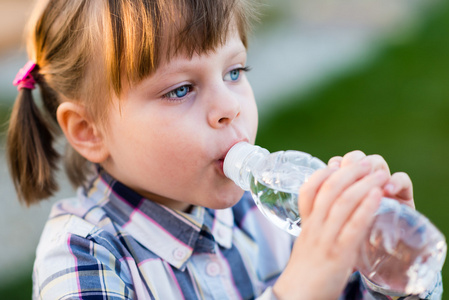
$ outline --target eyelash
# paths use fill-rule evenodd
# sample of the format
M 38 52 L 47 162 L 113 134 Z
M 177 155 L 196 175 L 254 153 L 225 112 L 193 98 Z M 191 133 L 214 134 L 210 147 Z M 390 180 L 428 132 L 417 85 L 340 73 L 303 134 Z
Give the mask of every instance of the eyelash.
M 191 92 L 193 88 L 193 84 L 187 84 L 180 86 L 170 91 L 163 95 L 163 98 L 172 102 L 182 101 L 187 95 L 187 94 Z M 178 90 L 182 88 L 187 88 L 187 90 L 186 94 L 180 97 L 170 97 L 169 95 L 176 92 Z M 244 66 L 246 67 L 239 67 L 231 70 L 224 75 L 231 73 L 233 71 L 245 72 L 245 73 L 250 71 L 252 69 L 248 66 Z M 240 77 L 240 73 L 239 76 L 234 82 L 235 82 L 239 81 Z
M 191 92 L 193 88 L 193 85 L 189 84 L 185 84 L 174 89 L 163 95 L 163 98 L 174 102 L 179 101 L 185 98 L 187 94 Z M 186 94 L 180 97 L 172 97 L 169 95 L 183 88 L 187 88 Z
M 244 67 L 240 67 L 233 69 L 228 72 L 229 73 L 233 71 L 245 72 L 243 73 L 245 73 L 250 71 L 251 69 L 251 67 L 250 66 L 246 66 Z
M 236 68 L 240 71 L 247 72 L 251 71 L 252 68 L 250 66 L 246 66 L 244 67 Z

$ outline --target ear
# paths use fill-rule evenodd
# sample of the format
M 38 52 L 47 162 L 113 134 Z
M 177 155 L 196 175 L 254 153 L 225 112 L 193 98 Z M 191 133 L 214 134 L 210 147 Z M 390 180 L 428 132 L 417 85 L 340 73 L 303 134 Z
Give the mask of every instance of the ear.
M 57 110 L 57 120 L 69 143 L 77 152 L 89 161 L 95 163 L 102 163 L 110 156 L 106 146 L 104 138 L 96 123 L 91 119 L 86 110 L 85 107 L 79 104 L 67 101 L 60 104 Z

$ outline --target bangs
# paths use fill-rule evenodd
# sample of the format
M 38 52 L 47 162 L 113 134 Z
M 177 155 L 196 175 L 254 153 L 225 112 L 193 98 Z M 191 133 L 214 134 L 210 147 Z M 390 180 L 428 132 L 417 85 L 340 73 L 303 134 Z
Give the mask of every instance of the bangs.
M 201 54 L 211 51 L 224 44 L 230 28 L 236 28 L 245 47 L 247 47 L 247 36 L 251 22 L 254 18 L 254 9 L 250 1 L 242 0 L 139 0 L 135 1 L 125 0 L 108 0 L 109 13 L 106 22 L 104 45 L 105 51 L 106 78 L 117 96 L 121 93 L 123 80 L 127 80 L 130 85 L 135 84 L 154 72 L 162 61 L 167 61 L 181 52 L 191 57 L 195 54 Z

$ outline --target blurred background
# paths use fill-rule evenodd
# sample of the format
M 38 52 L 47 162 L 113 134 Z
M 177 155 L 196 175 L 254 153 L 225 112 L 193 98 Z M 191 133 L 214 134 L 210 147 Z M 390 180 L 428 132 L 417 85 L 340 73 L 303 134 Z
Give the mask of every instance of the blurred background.
M 257 25 L 251 39 L 248 64 L 253 68 L 248 76 L 253 86 L 260 112 L 260 127 L 257 143 L 271 150 L 296 149 L 311 153 L 325 161 L 335 155 L 342 155 L 357 148 L 368 154 L 380 154 L 388 161 L 392 172 L 405 171 L 413 179 L 416 205 L 447 237 L 449 233 L 449 161 L 447 157 L 449 150 L 449 13 L 449 2 L 441 0 L 261 0 L 262 22 Z M 0 299 L 31 299 L 31 272 L 35 249 L 52 203 L 57 199 L 75 194 L 61 172 L 61 192 L 53 198 L 39 205 L 28 208 L 18 204 L 5 161 L 5 131 L 9 113 L 17 91 L 11 84 L 17 72 L 26 62 L 23 30 L 34 0 L 0 0 L 0 200 Z M 444 286 L 449 285 L 449 266 L 443 268 Z

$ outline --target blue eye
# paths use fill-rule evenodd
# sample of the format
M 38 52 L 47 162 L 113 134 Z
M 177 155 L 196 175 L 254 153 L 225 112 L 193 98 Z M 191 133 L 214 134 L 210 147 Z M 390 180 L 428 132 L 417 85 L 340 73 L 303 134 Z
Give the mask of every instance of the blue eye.
M 181 97 L 185 96 L 189 91 L 191 89 L 187 86 L 184 86 L 177 88 L 175 91 L 177 97 Z
M 236 80 L 239 78 L 240 73 L 240 69 L 236 69 L 231 71 L 230 72 L 230 76 L 231 80 L 235 81 Z
M 169 98 L 181 98 L 187 95 L 187 93 L 189 93 L 191 89 L 191 86 L 187 85 L 183 85 L 183 86 L 177 88 L 171 91 L 164 95 L 164 97 Z
M 240 67 L 235 69 L 234 69 L 225 74 L 224 79 L 224 80 L 229 81 L 238 81 L 240 77 L 242 71 L 245 72 L 249 71 L 251 69 L 248 67 Z

